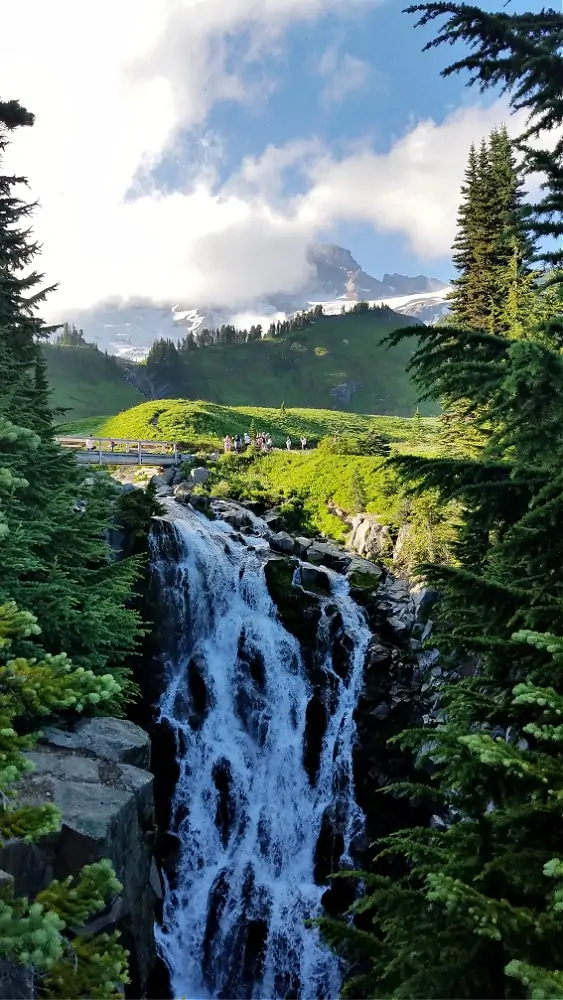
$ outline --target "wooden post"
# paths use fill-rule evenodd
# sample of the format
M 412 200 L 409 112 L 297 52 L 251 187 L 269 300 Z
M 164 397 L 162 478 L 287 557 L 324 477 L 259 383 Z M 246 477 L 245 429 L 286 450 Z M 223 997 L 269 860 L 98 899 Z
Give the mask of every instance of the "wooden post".
M 141 443 L 139 440 L 138 445 L 138 464 L 142 466 L 142 450 Z
M 175 441 L 173 446 L 174 452 L 174 459 L 176 466 L 178 463 L 178 449 L 177 444 Z
M 99 465 L 102 465 L 102 442 L 100 438 L 99 443 Z

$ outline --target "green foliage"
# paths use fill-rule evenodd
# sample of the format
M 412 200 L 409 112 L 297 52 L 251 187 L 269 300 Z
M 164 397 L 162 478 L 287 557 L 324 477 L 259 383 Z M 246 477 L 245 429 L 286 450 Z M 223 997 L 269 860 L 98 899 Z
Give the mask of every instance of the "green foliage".
M 137 548 L 143 548 L 149 533 L 151 517 L 165 515 L 165 509 L 157 498 L 157 484 L 152 478 L 145 489 L 137 489 L 122 493 L 118 497 L 115 516 L 118 524 L 124 530 L 131 545 Z
M 389 438 L 371 429 L 365 433 L 358 435 L 339 435 L 322 439 L 319 446 L 322 450 L 330 454 L 373 456 L 388 456 L 391 450 Z
M 326 435 L 362 438 L 372 432 L 398 446 L 407 445 L 410 437 L 411 420 L 407 418 L 376 416 L 325 410 L 290 408 L 282 421 L 279 409 L 244 406 L 231 407 L 202 401 L 165 399 L 147 402 L 107 420 L 98 427 L 98 433 L 106 437 L 176 441 L 183 445 L 183 450 L 193 452 L 222 450 L 222 442 L 227 433 L 234 435 L 251 431 L 253 423 L 258 433 L 270 433 L 275 447 L 284 447 L 287 434 L 297 439 L 304 433 L 311 448 Z M 431 446 L 435 436 L 436 420 L 432 418 L 421 418 L 421 442 L 425 450 Z
M 433 715 L 418 729 L 410 728 L 396 740 L 421 771 L 420 782 L 387 788 L 386 794 L 432 801 L 436 814 L 433 824 L 399 830 L 379 841 L 371 870 L 363 875 L 365 889 L 350 911 L 351 924 L 322 921 L 325 937 L 348 958 L 351 972 L 343 993 L 350 997 L 421 998 L 511 998 L 560 996 L 563 899 L 560 852 L 563 811 L 563 640 L 562 544 L 556 529 L 563 513 L 563 392 L 563 358 L 554 345 L 554 322 L 548 318 L 541 332 L 522 314 L 518 336 L 504 326 L 469 329 L 469 318 L 432 329 L 396 332 L 390 342 L 418 338 L 410 368 L 422 397 L 444 399 L 460 418 L 475 421 L 475 448 L 460 454 L 393 456 L 388 463 L 409 495 L 419 502 L 424 495 L 456 508 L 459 519 L 451 563 L 422 566 L 428 582 L 442 591 L 441 628 L 435 639 L 446 676 L 434 686 Z M 561 281 L 562 249 L 552 250 L 547 236 L 559 237 L 563 207 L 563 141 L 546 150 L 543 131 L 562 127 L 563 111 L 557 81 L 563 69 L 563 20 L 555 11 L 495 14 L 449 0 L 416 6 L 423 25 L 445 14 L 447 23 L 431 45 L 463 41 L 470 51 L 445 71 L 445 75 L 467 68 L 483 90 L 501 83 L 510 94 L 512 107 L 529 110 L 529 127 L 514 145 L 524 151 L 524 171 L 545 173 L 542 201 L 520 214 L 529 241 L 544 240 L 543 260 L 556 268 L 555 279 Z M 509 285 L 504 284 L 490 318 L 515 314 Z M 467 304 L 481 308 L 477 287 Z M 500 277 L 486 269 L 487 281 Z
M 42 276 L 31 269 L 39 247 L 30 241 L 28 221 L 34 206 L 23 203 L 14 193 L 24 178 L 0 175 L 0 566 L 0 837 L 31 841 L 59 829 L 60 814 L 52 804 L 32 807 L 18 804 L 18 782 L 33 766 L 23 754 L 33 746 L 39 719 L 62 713 L 120 711 L 131 690 L 126 659 L 135 649 L 140 630 L 137 616 L 125 607 L 138 573 L 138 562 L 114 560 L 105 538 L 115 512 L 117 490 L 107 478 L 84 476 L 72 458 L 55 444 L 51 395 L 40 343 L 54 329 L 44 327 L 36 312 L 50 290 L 41 287 Z M 0 892 L 0 954 L 18 964 L 31 965 L 41 978 L 37 986 L 43 995 L 57 997 L 118 997 L 120 985 L 127 981 L 125 954 L 114 935 L 82 934 L 80 924 L 105 907 L 119 887 L 108 861 L 83 870 L 74 883 L 53 884 L 32 902 L 12 898 L 7 887 Z M 16 102 L 0 103 L 0 157 L 5 150 L 11 128 L 33 124 L 33 117 Z
M 364 311 L 347 312 L 339 317 L 318 315 L 300 327 L 276 329 L 263 338 L 235 342 L 234 337 L 222 343 L 216 341 L 212 333 L 199 348 L 192 343 L 185 351 L 173 345 L 165 347 L 153 345 L 145 366 L 135 366 L 135 384 L 143 387 L 142 376 L 146 372 L 147 396 L 150 384 L 163 396 L 208 400 L 230 406 L 239 406 L 252 402 L 255 406 L 278 408 L 282 398 L 288 410 L 303 407 L 329 409 L 335 406 L 345 411 L 400 414 L 406 416 L 412 412 L 416 404 L 416 396 L 404 370 L 411 354 L 407 346 L 391 357 L 380 346 L 386 334 L 413 321 L 385 307 Z M 349 399 L 338 395 L 337 387 L 347 384 L 357 387 Z M 437 407 L 425 410 L 435 414 Z
M 33 727 L 37 719 L 61 711 L 82 712 L 85 708 L 110 707 L 119 700 L 120 688 L 112 674 L 96 676 L 90 671 L 73 667 L 64 653 L 54 656 L 48 654 L 38 660 L 11 657 L 12 645 L 25 637 L 36 635 L 40 632 L 35 616 L 18 609 L 14 601 L 0 606 L 0 794 L 3 804 L 0 810 L 0 837 L 6 839 L 15 836 L 31 841 L 58 828 L 59 814 L 50 804 L 40 808 L 13 808 L 11 801 L 14 794 L 13 787 L 24 773 L 32 768 L 29 762 L 21 753 L 34 745 Z
M 143 394 L 126 380 L 124 367 L 114 357 L 99 350 L 96 345 L 87 343 L 79 344 L 56 343 L 43 345 L 42 350 L 46 362 L 48 379 L 52 389 L 52 405 L 62 413 L 61 419 L 76 421 L 88 419 L 89 423 L 101 413 L 114 413 L 125 408 L 135 406 L 143 401 Z
M 104 909 L 121 887 L 109 862 L 104 860 L 83 868 L 78 878 L 54 882 L 31 902 L 24 898 L 14 899 L 8 889 L 0 890 L 0 955 L 18 964 L 33 968 L 38 978 L 39 995 L 56 1000 L 96 998 L 108 1000 L 122 996 L 119 987 L 129 982 L 127 971 L 127 952 L 120 946 L 118 933 L 97 935 L 83 933 L 81 929 L 91 917 Z

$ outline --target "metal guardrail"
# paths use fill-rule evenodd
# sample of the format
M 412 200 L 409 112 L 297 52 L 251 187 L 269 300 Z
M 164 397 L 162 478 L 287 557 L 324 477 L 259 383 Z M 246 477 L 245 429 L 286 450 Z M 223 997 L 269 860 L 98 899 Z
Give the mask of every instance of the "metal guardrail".
M 75 452 L 77 461 L 81 464 L 118 465 L 131 465 L 136 464 L 177 465 L 182 460 L 176 442 L 142 441 L 131 439 L 69 436 L 59 436 L 55 440 L 63 447 Z

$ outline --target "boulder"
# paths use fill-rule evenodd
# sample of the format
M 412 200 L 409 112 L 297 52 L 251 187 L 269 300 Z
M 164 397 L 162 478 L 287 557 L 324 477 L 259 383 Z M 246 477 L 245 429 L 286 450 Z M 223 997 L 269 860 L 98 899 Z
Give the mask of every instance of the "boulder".
M 392 661 L 392 648 L 382 644 L 377 637 L 371 639 L 366 651 L 365 666 L 366 670 L 377 669 L 389 666 Z
M 191 485 L 202 485 L 207 484 L 210 478 L 210 472 L 207 468 L 201 467 L 196 467 L 190 471 L 188 480 Z
M 312 540 L 302 536 L 295 537 L 294 546 L 294 554 L 301 558 L 305 558 L 307 552 L 312 544 Z
M 168 468 L 164 468 L 159 477 L 161 484 L 165 486 L 171 486 L 175 477 L 177 470 L 175 466 L 169 466 Z
M 274 508 L 264 514 L 262 519 L 272 531 L 279 531 L 283 526 L 283 518 L 278 511 Z
M 293 554 L 294 546 L 294 539 L 287 533 L 282 531 L 272 536 L 269 541 L 270 547 L 275 551 L 290 555 Z
M 380 558 L 388 555 L 392 552 L 393 546 L 389 526 L 382 523 L 377 516 L 372 514 L 361 513 L 354 516 L 351 521 L 352 531 L 348 545 L 359 554 L 369 558 Z
M 345 575 L 349 582 L 351 587 L 361 589 L 374 589 L 379 583 L 383 574 L 382 568 L 376 564 L 367 560 L 361 559 L 353 559 L 348 567 Z
M 256 520 L 253 514 L 242 505 L 234 500 L 219 498 L 210 498 L 210 505 L 217 519 L 225 522 L 238 531 L 247 528 L 255 529 Z
M 322 564 L 335 571 L 343 573 L 347 570 L 352 561 L 351 556 L 334 544 L 322 542 L 315 542 L 308 548 L 306 557 L 308 562 L 315 564 Z
M 411 598 L 414 606 L 416 621 L 422 623 L 427 621 L 433 608 L 441 599 L 442 595 L 438 590 L 420 585 L 415 585 L 411 590 Z
M 310 566 L 303 566 L 300 571 L 301 582 L 304 589 L 314 592 L 321 593 L 328 595 L 331 593 L 330 582 L 328 575 L 323 570 Z
M 117 927 L 122 933 L 123 944 L 131 953 L 131 972 L 136 996 L 143 996 L 146 983 L 157 957 L 153 930 L 157 897 L 155 892 L 152 847 L 156 829 L 153 792 L 153 776 L 145 768 L 149 762 L 149 738 L 142 729 L 124 720 L 101 718 L 83 720 L 70 729 L 51 729 L 46 731 L 36 749 L 25 754 L 35 769 L 24 775 L 18 787 L 20 804 L 34 806 L 50 802 L 58 806 L 63 816 L 60 832 L 41 839 L 37 844 L 26 844 L 20 840 L 7 841 L 0 849 L 0 868 L 13 877 L 15 895 L 34 896 L 53 880 L 77 874 L 83 866 L 107 857 L 112 862 L 124 889 L 107 913 L 96 918 L 96 931 L 110 931 Z
M 82 719 L 70 731 L 54 728 L 45 729 L 40 744 L 45 743 L 53 747 L 58 747 L 64 750 L 77 751 L 119 763 L 130 764 L 142 769 L 148 769 L 150 765 L 150 740 L 148 734 L 138 726 L 127 720 L 106 717 L 108 718 Z
M 181 503 L 189 503 L 191 498 L 192 486 L 185 482 L 181 482 L 173 488 L 173 493 L 176 500 Z

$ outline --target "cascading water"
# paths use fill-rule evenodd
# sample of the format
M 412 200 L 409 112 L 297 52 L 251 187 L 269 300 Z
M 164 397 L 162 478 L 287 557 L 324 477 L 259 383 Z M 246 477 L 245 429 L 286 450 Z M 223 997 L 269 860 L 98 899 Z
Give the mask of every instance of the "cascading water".
M 151 539 L 153 573 L 157 575 L 162 606 L 174 619 L 170 648 L 166 650 L 166 688 L 159 704 L 160 720 L 174 731 L 179 773 L 171 808 L 171 831 L 177 835 L 180 847 L 174 884 L 166 886 L 162 926 L 157 933 L 159 949 L 169 969 L 175 998 L 299 998 L 303 1000 L 331 1000 L 339 995 L 340 973 L 338 960 L 305 921 L 320 914 L 323 888 L 314 881 L 315 851 L 326 809 L 335 810 L 346 859 L 364 818 L 355 801 L 352 762 L 355 728 L 352 716 L 358 700 L 369 633 L 361 609 L 349 598 L 347 581 L 328 571 L 332 595 L 321 599 L 323 611 L 319 629 L 326 627 L 328 604 L 339 611 L 351 647 L 346 677 L 336 673 L 328 651 L 322 665 L 333 694 L 316 773 L 312 779 L 304 764 L 306 713 L 312 690 L 298 642 L 281 624 L 267 588 L 264 570 L 268 545 L 258 537 L 241 541 L 225 523 L 207 521 L 187 508 L 170 504 L 170 518 L 163 519 Z

